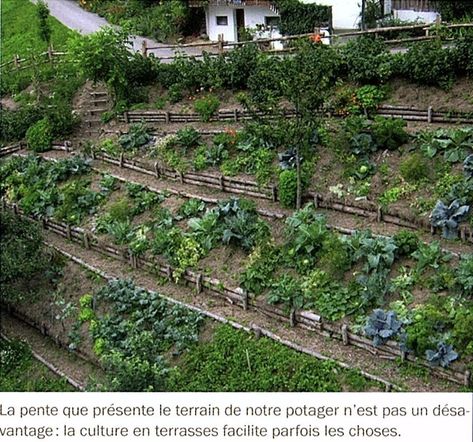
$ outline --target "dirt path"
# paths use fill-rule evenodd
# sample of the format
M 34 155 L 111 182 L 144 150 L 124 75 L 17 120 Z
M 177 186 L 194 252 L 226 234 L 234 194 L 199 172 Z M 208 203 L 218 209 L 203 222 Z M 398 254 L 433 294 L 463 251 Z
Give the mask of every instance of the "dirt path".
M 91 378 L 98 379 L 103 378 L 103 374 L 100 369 L 88 362 L 87 362 L 68 351 L 58 347 L 50 338 L 44 336 L 36 329 L 14 318 L 1 310 L 0 317 L 1 331 L 11 339 L 18 339 L 27 342 L 31 349 L 72 379 L 85 387 Z
M 51 232 L 45 232 L 45 238 L 48 242 L 96 267 L 114 277 L 121 278 L 133 278 L 138 285 L 150 290 L 154 290 L 180 301 L 194 305 L 247 326 L 256 324 L 273 332 L 282 337 L 331 358 L 347 363 L 354 367 L 382 377 L 406 390 L 413 391 L 457 391 L 459 387 L 430 375 L 428 370 L 420 370 L 421 376 L 416 378 L 412 372 L 417 370 L 413 367 L 409 370 L 399 367 L 397 362 L 381 359 L 367 352 L 352 346 L 344 346 L 337 341 L 331 340 L 304 329 L 292 329 L 256 311 L 245 311 L 238 307 L 212 297 L 207 294 L 196 295 L 193 289 L 168 283 L 158 285 L 156 277 L 139 270 L 134 270 L 117 261 L 105 257 L 67 241 Z

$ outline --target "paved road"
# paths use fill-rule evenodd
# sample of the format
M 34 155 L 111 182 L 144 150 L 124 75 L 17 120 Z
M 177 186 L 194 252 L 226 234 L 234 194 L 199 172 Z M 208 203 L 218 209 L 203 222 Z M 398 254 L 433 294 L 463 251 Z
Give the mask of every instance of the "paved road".
M 105 19 L 94 13 L 86 11 L 78 5 L 77 1 L 73 0 L 45 0 L 49 7 L 51 14 L 66 26 L 85 35 L 93 33 L 97 31 L 102 27 L 111 25 Z M 139 36 L 132 36 L 131 41 L 136 52 L 141 50 L 143 40 L 146 40 L 148 47 L 156 47 L 160 48 L 149 52 L 151 52 L 160 57 L 172 57 L 175 52 L 171 49 L 160 49 L 163 45 L 151 39 Z M 184 52 L 188 55 L 200 55 L 202 51 L 198 48 L 185 48 Z M 37 0 L 30 0 L 35 4 Z

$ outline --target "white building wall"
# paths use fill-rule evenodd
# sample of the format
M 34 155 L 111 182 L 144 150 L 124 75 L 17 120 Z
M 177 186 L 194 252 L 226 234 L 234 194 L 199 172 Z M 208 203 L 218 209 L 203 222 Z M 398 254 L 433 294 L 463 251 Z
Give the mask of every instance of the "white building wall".
M 261 25 L 265 24 L 265 17 L 278 17 L 279 15 L 271 10 L 267 7 L 259 6 L 250 6 L 245 8 L 245 27 L 254 29 L 257 25 Z
M 223 33 L 225 41 L 237 41 L 237 36 L 236 9 L 244 9 L 245 27 L 254 29 L 257 25 L 261 25 L 265 24 L 265 17 L 277 17 L 279 16 L 267 7 L 259 6 L 248 6 L 240 8 L 225 6 L 208 6 L 206 12 L 206 17 L 209 39 L 213 41 L 218 40 L 218 35 Z M 228 26 L 218 26 L 216 16 L 228 16 Z
M 360 20 L 361 8 L 361 0 L 299 0 L 303 3 L 316 3 L 321 5 L 332 6 L 332 24 L 335 29 L 356 29 Z
M 209 39 L 212 41 L 218 41 L 218 34 L 223 34 L 225 41 L 237 41 L 236 22 L 236 16 L 235 9 L 225 6 L 208 6 L 206 12 L 207 17 L 208 33 Z M 224 26 L 217 25 L 216 18 L 218 16 L 228 16 L 228 24 Z
M 436 21 L 438 14 L 437 12 L 427 12 L 408 10 L 393 10 L 394 17 L 403 21 L 419 21 L 425 23 L 432 23 Z

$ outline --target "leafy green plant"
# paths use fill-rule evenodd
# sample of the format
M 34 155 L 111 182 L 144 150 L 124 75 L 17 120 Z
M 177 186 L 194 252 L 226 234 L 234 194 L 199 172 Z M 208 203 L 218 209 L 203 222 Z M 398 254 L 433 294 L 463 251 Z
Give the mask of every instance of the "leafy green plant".
M 404 179 L 410 183 L 418 183 L 428 178 L 429 176 L 429 171 L 430 167 L 429 164 L 422 155 L 418 153 L 414 153 L 402 161 L 399 168 L 401 175 Z
M 438 201 L 430 216 L 431 224 L 435 227 L 442 227 L 442 236 L 447 239 L 454 239 L 458 238 L 458 228 L 461 221 L 465 219 L 470 209 L 470 206 L 464 205 L 462 206 L 458 200 L 455 200 L 447 207 L 442 201 Z
M 353 260 L 355 261 L 364 260 L 365 264 L 363 268 L 366 272 L 376 272 L 390 268 L 394 262 L 397 246 L 392 238 L 384 237 L 373 237 L 370 235 L 362 235 L 351 243 L 354 249 Z
M 267 296 L 267 302 L 270 304 L 277 304 L 281 303 L 285 305 L 287 309 L 299 309 L 304 307 L 305 302 L 300 283 L 297 279 L 289 275 L 284 275 L 273 283 Z
M 407 124 L 404 120 L 395 118 L 386 118 L 378 116 L 374 118 L 374 120 L 371 129 L 374 141 L 378 146 L 379 149 L 395 150 L 405 143 L 409 140 L 409 136 L 405 129 Z
M 52 146 L 53 138 L 51 125 L 49 119 L 45 118 L 37 122 L 28 129 L 26 133 L 26 139 L 28 148 L 36 152 L 43 152 L 49 150 Z
M 177 131 L 175 140 L 175 144 L 184 152 L 184 156 L 189 150 L 192 150 L 198 147 L 201 141 L 201 136 L 199 132 L 195 129 L 191 127 L 187 127 Z
M 460 293 L 464 296 L 468 297 L 473 298 L 473 254 L 468 255 L 462 255 L 458 266 L 455 271 L 456 283 L 458 287 Z
M 381 309 L 375 309 L 369 317 L 366 324 L 364 331 L 367 336 L 373 339 L 373 344 L 376 346 L 382 345 L 389 340 L 401 334 L 402 322 L 398 320 L 395 312 L 391 311 L 385 311 Z
M 418 135 L 418 141 L 421 149 L 427 157 L 432 158 L 439 153 L 443 153 L 444 160 L 451 163 L 455 163 L 463 160 L 467 154 L 473 150 L 473 129 L 469 128 L 460 128 L 458 129 L 439 129 L 433 132 L 424 132 Z
M 412 255 L 413 258 L 417 260 L 416 271 L 420 273 L 426 269 L 431 268 L 435 270 L 439 268 L 443 263 L 448 262 L 451 258 L 451 254 L 442 252 L 440 243 L 437 241 L 435 241 L 427 244 L 422 242 L 418 244 L 418 248 Z
M 132 151 L 141 147 L 149 143 L 152 138 L 149 134 L 149 130 L 144 123 L 139 123 L 131 125 L 128 133 L 123 135 L 119 138 L 118 142 L 124 151 Z
M 183 219 L 187 218 L 196 217 L 200 213 L 205 211 L 206 205 L 204 201 L 194 198 L 190 198 L 181 205 L 178 210 L 178 218 Z
M 406 230 L 401 230 L 392 237 L 397 248 L 395 253 L 399 256 L 409 256 L 416 251 L 419 245 L 420 239 L 417 233 Z
M 220 100 L 215 96 L 211 95 L 207 95 L 206 97 L 196 100 L 194 104 L 194 108 L 204 122 L 209 122 L 211 118 L 217 111 L 220 105 Z
M 279 199 L 283 207 L 290 208 L 295 208 L 297 189 L 297 175 L 295 170 L 283 170 L 279 175 L 279 184 L 278 188 L 279 194 Z

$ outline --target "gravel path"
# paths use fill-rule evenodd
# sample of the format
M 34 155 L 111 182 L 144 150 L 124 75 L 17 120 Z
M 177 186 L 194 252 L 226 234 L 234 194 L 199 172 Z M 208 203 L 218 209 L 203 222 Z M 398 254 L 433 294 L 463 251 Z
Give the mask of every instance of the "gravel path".
M 51 14 L 62 23 L 69 28 L 75 30 L 84 35 L 93 33 L 106 26 L 110 26 L 106 19 L 94 13 L 86 11 L 78 5 L 77 1 L 73 0 L 45 0 L 49 7 Z M 162 48 L 163 44 L 157 42 L 151 39 L 140 36 L 132 36 L 131 40 L 132 46 L 134 51 L 140 51 L 144 39 L 149 47 L 158 48 L 149 52 L 159 57 L 170 57 L 174 56 L 174 50 Z M 202 50 L 197 47 L 191 48 L 184 48 L 180 51 L 188 55 L 201 55 Z M 38 0 L 30 0 L 35 4 Z

